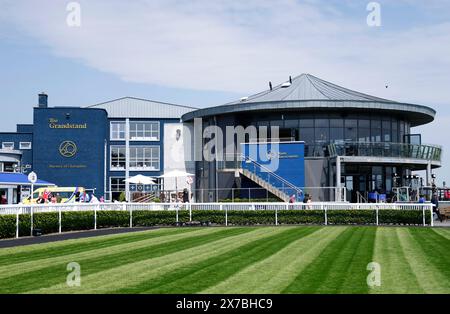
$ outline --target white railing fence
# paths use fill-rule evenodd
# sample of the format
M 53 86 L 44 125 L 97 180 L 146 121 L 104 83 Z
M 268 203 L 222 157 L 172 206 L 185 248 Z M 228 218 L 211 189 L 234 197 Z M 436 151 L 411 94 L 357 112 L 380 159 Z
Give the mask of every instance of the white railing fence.
M 71 212 L 94 211 L 94 229 L 97 229 L 97 212 L 104 211 L 121 211 L 129 213 L 130 220 L 129 227 L 133 228 L 133 211 L 176 211 L 176 219 L 175 223 L 179 223 L 179 211 L 189 211 L 189 221 L 192 222 L 192 211 L 207 210 L 219 210 L 224 212 L 225 218 L 225 225 L 228 225 L 228 211 L 248 211 L 246 210 L 261 211 L 268 210 L 275 211 L 275 224 L 278 225 L 278 211 L 285 211 L 301 210 L 312 211 L 323 211 L 325 225 L 328 225 L 327 212 L 331 210 L 365 210 L 376 211 L 376 225 L 379 225 L 378 217 L 379 211 L 388 210 L 405 210 L 422 211 L 423 225 L 426 226 L 426 213 L 430 212 L 431 218 L 431 225 L 433 228 L 433 206 L 431 203 L 419 204 L 409 204 L 399 203 L 395 204 L 385 203 L 325 203 L 323 202 L 319 203 L 111 203 L 85 204 L 81 203 L 65 204 L 22 205 L 0 205 L 0 216 L 9 215 L 16 215 L 16 237 L 19 237 L 19 215 L 30 214 L 31 223 L 30 234 L 33 235 L 33 215 L 39 213 L 59 213 L 59 233 L 61 233 L 62 220 L 61 215 L 64 212 Z

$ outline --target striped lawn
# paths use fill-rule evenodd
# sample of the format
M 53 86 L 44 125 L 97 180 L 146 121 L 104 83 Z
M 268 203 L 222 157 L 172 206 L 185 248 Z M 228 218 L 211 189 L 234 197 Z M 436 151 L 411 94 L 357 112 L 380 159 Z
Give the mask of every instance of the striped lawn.
M 254 294 L 267 293 L 450 293 L 450 229 L 387 227 L 328 227 L 312 226 L 298 227 L 285 227 L 187 228 L 171 228 L 124 234 L 4 249 L 0 249 L 0 293 L 250 293 Z M 76 261 L 81 267 L 81 287 L 67 287 L 67 264 Z M 370 272 L 367 267 L 370 262 L 377 262 L 381 268 L 381 286 L 371 287 L 367 286 L 367 278 Z

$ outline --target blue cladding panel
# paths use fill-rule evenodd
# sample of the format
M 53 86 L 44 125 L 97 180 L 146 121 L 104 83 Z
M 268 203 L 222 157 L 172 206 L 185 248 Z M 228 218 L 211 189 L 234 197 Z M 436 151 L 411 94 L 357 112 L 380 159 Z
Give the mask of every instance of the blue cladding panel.
M 81 186 L 87 188 L 96 188 L 96 195 L 104 195 L 104 153 L 105 141 L 108 137 L 108 123 L 106 111 L 98 109 L 68 108 L 52 108 L 42 109 L 34 108 L 34 138 L 33 142 L 34 170 L 39 177 L 61 186 Z
M 273 185 L 282 189 L 282 182 L 273 178 L 269 178 L 267 171 L 261 170 L 265 168 L 272 171 L 277 175 L 281 177 L 293 185 L 300 188 L 304 188 L 305 184 L 305 172 L 304 149 L 304 142 L 287 142 L 283 143 L 249 143 L 243 144 L 242 151 L 245 157 L 249 158 L 262 165 L 262 168 L 256 166 L 252 163 L 243 162 L 241 167 L 255 173 Z

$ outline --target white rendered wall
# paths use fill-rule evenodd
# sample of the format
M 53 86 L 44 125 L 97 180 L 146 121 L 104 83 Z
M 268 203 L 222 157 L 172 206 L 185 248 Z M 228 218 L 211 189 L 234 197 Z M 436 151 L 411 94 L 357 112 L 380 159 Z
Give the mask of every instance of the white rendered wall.
M 192 127 L 181 123 L 165 123 L 164 128 L 164 174 L 172 170 L 178 170 L 190 173 L 195 174 L 195 165 L 193 161 L 193 151 L 190 136 L 191 133 L 193 138 L 193 131 Z M 164 181 L 164 190 L 175 190 L 175 179 L 167 178 Z M 190 188 L 186 181 L 186 178 L 178 178 L 177 183 L 178 191 L 182 191 L 185 188 L 191 189 Z M 179 132 L 179 138 L 177 135 Z

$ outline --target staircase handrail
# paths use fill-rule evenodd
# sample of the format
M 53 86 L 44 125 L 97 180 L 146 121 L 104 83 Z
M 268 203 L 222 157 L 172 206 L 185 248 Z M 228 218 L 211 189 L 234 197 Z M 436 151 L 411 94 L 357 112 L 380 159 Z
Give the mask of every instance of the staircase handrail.
M 254 160 L 249 157 L 247 157 L 242 155 L 240 156 L 244 159 L 242 160 L 248 160 L 260 168 L 264 170 L 270 175 L 274 176 L 274 177 L 282 182 L 292 189 L 293 189 L 299 193 L 299 194 L 303 194 L 303 190 L 294 185 L 290 182 L 273 172 L 272 170 L 268 168 Z M 269 184 L 271 183 L 269 182 L 268 182 Z

